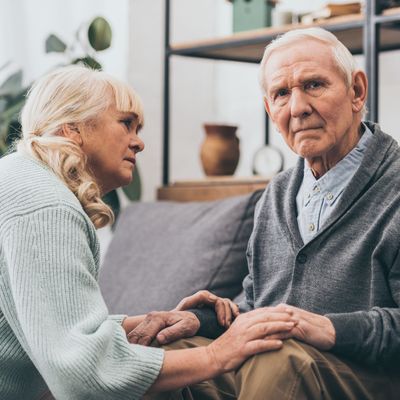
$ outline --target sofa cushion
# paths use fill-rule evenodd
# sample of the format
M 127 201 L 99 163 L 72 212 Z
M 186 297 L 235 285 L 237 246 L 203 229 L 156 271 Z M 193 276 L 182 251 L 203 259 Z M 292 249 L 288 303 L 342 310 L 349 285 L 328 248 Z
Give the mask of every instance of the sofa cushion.
M 218 201 L 181 203 L 172 202 L 136 203 L 127 207 L 120 216 L 100 273 L 100 283 L 105 300 L 111 313 L 141 314 L 154 310 L 168 310 L 176 306 L 181 299 L 201 289 L 207 289 L 221 296 L 233 298 L 241 291 L 243 278 L 247 274 L 246 249 L 248 240 L 252 230 L 254 207 L 261 194 L 261 190 L 249 195 L 233 197 Z

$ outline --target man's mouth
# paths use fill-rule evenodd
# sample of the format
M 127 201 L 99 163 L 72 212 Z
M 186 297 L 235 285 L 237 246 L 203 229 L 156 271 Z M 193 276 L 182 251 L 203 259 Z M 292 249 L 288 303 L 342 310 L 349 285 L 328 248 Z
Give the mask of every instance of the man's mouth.
M 294 130 L 293 131 L 294 135 L 295 134 L 299 132 L 313 130 L 321 129 L 323 127 L 319 126 L 314 126 L 316 127 L 306 127 L 298 128 Z

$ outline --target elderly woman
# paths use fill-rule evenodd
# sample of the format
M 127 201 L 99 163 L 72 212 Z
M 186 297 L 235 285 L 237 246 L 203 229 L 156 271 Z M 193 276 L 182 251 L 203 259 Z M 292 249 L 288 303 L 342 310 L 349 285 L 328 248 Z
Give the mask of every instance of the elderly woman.
M 101 72 L 75 66 L 59 69 L 40 79 L 31 90 L 21 116 L 23 136 L 17 145 L 17 151 L 0 160 L 0 399 L 40 399 L 51 395 L 58 399 L 137 399 L 148 393 L 174 389 L 210 378 L 239 366 L 248 357 L 256 353 L 280 348 L 282 343 L 274 333 L 292 329 L 293 325 L 289 314 L 270 324 L 259 310 L 238 317 L 224 335 L 206 347 L 171 351 L 129 343 L 126 336 L 143 318 L 108 314 L 97 281 L 99 265 L 99 244 L 95 230 L 113 221 L 113 213 L 101 199 L 102 195 L 131 181 L 137 153 L 143 150 L 144 144 L 137 134 L 143 123 L 141 103 L 133 91 L 124 84 Z

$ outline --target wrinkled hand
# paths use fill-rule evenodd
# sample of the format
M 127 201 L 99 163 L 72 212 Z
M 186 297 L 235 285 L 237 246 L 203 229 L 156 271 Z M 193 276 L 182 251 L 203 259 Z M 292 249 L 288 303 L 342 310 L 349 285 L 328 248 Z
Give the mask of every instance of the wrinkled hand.
M 215 311 L 217 316 L 218 323 L 223 327 L 228 328 L 231 324 L 234 319 L 240 314 L 238 306 L 234 302 L 227 298 L 222 298 L 217 296 L 206 290 L 201 290 L 191 296 L 184 298 L 177 306 L 174 310 L 186 310 L 192 308 L 200 308 L 204 306 L 212 307 Z
M 267 351 L 276 350 L 282 348 L 282 340 L 290 335 L 296 324 L 293 320 L 292 314 L 285 311 L 280 311 L 269 308 L 260 308 L 255 310 L 239 315 L 226 332 L 207 346 L 207 350 L 221 372 L 226 372 L 237 368 L 249 357 L 255 354 Z
M 193 313 L 185 311 L 162 311 L 158 312 L 152 312 L 146 315 L 145 319 L 134 329 L 127 335 L 128 342 L 148 346 L 155 340 L 160 344 L 166 344 L 182 338 L 194 336 L 197 332 L 200 326 L 200 323 L 198 319 Z
M 334 346 L 336 339 L 336 334 L 335 329 L 331 321 L 327 317 L 313 313 L 291 306 L 283 304 L 278 305 L 275 310 L 291 314 L 293 319 L 296 323 L 296 325 L 290 334 L 295 338 L 311 345 L 320 350 L 329 350 Z

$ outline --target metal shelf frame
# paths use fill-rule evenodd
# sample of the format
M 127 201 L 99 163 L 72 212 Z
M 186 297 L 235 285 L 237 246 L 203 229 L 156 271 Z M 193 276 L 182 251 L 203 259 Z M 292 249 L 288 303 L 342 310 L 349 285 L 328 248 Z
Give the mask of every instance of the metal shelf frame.
M 319 25 L 334 33 L 339 33 L 358 29 L 362 29 L 362 47 L 355 47 L 351 49 L 353 54 L 364 54 L 365 60 L 365 69 L 369 82 L 367 104 L 368 113 L 367 118 L 373 121 L 379 122 L 378 107 L 379 67 L 379 52 L 400 49 L 400 10 L 394 14 L 382 15 L 379 0 L 365 0 L 364 18 L 357 18 L 351 21 L 340 21 L 332 23 L 323 23 Z M 163 185 L 167 185 L 169 181 L 170 125 L 170 59 L 174 56 L 179 56 L 228 61 L 254 63 L 259 63 L 261 58 L 248 56 L 223 54 L 224 50 L 237 48 L 240 54 L 240 47 L 263 45 L 274 39 L 280 32 L 261 34 L 252 37 L 244 36 L 240 38 L 230 37 L 225 40 L 195 44 L 191 46 L 171 46 L 170 39 L 171 9 L 171 0 L 165 0 L 165 31 L 163 111 Z M 381 46 L 381 30 L 382 26 L 392 26 L 399 31 L 399 37 L 398 41 Z M 265 129 L 265 144 L 269 143 L 269 120 L 266 114 Z M 292 28 L 305 27 L 301 25 L 297 25 Z

